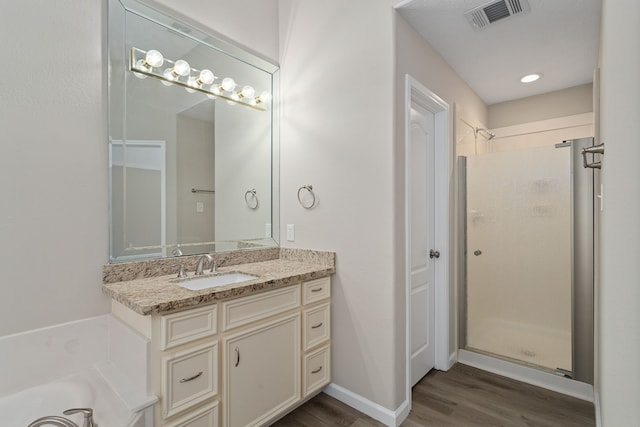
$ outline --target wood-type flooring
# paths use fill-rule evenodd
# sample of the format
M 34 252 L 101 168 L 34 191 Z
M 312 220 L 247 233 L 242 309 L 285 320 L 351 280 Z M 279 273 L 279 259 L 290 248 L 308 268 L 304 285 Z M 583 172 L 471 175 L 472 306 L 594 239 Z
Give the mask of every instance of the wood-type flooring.
M 460 364 L 457 364 L 447 372 L 433 370 L 413 388 L 411 413 L 400 427 L 416 427 L 420 426 L 449 427 L 499 426 L 510 427 L 584 427 L 595 426 L 594 404 Z M 361 427 L 376 427 L 384 425 L 325 394 L 321 393 L 272 425 L 278 427 L 334 427 L 338 426 Z

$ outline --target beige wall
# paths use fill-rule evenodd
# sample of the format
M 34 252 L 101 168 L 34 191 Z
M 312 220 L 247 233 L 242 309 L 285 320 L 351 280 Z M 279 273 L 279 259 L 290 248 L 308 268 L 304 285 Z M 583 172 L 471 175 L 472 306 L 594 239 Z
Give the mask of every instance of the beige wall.
M 394 288 L 393 207 L 393 88 L 394 38 L 392 1 L 355 0 L 347 2 L 340 0 L 308 1 L 280 0 L 281 75 L 282 81 L 281 225 L 296 224 L 296 242 L 281 241 L 283 246 L 337 251 L 337 269 L 332 286 L 332 379 L 334 383 L 389 409 L 395 409 L 399 401 L 397 382 L 404 379 L 394 368 L 400 364 L 396 350 L 397 336 L 405 333 L 397 327 L 398 312 L 394 301 L 402 296 Z M 299 186 L 312 184 L 318 199 L 317 207 L 306 211 L 298 203 L 296 195 Z
M 105 313 L 109 311 L 109 301 L 101 292 L 101 266 L 108 261 L 108 149 L 106 133 L 105 67 L 102 52 L 104 16 L 101 3 L 72 0 L 64 2 L 33 1 L 4 3 L 0 16 L 0 35 L 3 40 L 3 56 L 20 65 L 18 74 L 13 66 L 0 69 L 0 128 L 2 132 L 0 155 L 0 262 L 2 294 L 0 301 L 0 336 Z
M 215 148 L 215 132 L 213 120 L 203 120 L 176 114 L 176 138 L 179 142 L 176 146 L 176 198 L 177 202 L 176 211 L 176 241 L 180 243 L 211 242 L 215 240 L 215 194 L 207 193 L 191 193 L 192 188 L 208 190 L 215 190 L 214 164 Z M 203 212 L 197 212 L 197 203 L 202 203 Z
M 640 419 L 640 406 L 638 400 L 640 389 L 640 266 L 638 261 L 640 252 L 640 168 L 637 163 L 640 158 L 640 82 L 640 27 L 638 21 L 640 14 L 640 3 L 634 0 L 609 1 L 603 1 L 601 89 L 600 132 L 606 147 L 601 175 L 604 188 L 604 210 L 601 216 L 601 259 L 599 323 L 600 333 L 600 388 L 602 423 L 603 427 L 618 427 L 637 426 Z
M 494 104 L 488 107 L 488 125 L 491 129 L 567 116 L 570 116 L 593 111 L 593 84 L 585 84 L 579 86 L 511 101 Z
M 557 118 L 492 129 L 496 136 L 492 139 L 484 143 L 487 152 L 500 152 L 526 149 L 538 147 L 552 146 L 566 140 L 593 137 L 593 113 L 584 113 L 577 115 Z
M 456 334 L 457 328 L 457 301 L 455 257 L 454 253 L 456 233 L 455 207 L 453 202 L 455 198 L 454 159 L 455 153 L 454 142 L 457 135 L 454 131 L 455 107 L 464 112 L 467 121 L 477 126 L 487 122 L 487 108 L 484 103 L 429 44 L 424 41 L 420 36 L 399 14 L 396 20 L 397 67 L 395 80 L 396 90 L 394 162 L 395 172 L 395 195 L 394 204 L 396 208 L 395 237 L 395 285 L 397 295 L 404 295 L 404 221 L 404 151 L 404 76 L 408 73 L 450 105 L 450 141 L 451 147 L 449 185 L 449 192 L 451 196 L 450 213 L 450 293 L 450 345 L 450 353 L 457 350 Z M 398 310 L 404 314 L 404 296 L 398 303 Z M 403 370 L 405 365 L 399 365 Z
M 201 24 L 227 39 L 268 60 L 278 64 L 279 54 L 278 21 L 278 0 L 188 0 L 146 0 L 147 3 L 155 2 L 176 11 L 181 15 Z

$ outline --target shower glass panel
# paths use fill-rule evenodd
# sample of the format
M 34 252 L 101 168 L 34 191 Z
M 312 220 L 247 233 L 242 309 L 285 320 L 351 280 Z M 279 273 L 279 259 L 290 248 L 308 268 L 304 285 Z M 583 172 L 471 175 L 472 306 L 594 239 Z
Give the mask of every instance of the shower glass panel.
M 466 260 L 467 264 L 466 305 L 467 310 L 466 333 L 466 348 L 483 352 L 545 368 L 572 371 L 572 244 L 571 151 L 569 147 L 551 147 L 492 153 L 468 158 L 466 174 Z

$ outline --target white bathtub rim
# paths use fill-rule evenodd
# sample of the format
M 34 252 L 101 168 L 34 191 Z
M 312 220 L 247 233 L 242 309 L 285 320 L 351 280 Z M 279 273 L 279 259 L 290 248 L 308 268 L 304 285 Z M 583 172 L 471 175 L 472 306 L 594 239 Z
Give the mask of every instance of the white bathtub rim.
M 52 381 L 22 390 L 10 395 L 0 398 L 0 411 L 3 415 L 3 425 L 19 426 L 28 424 L 38 418 L 51 415 L 61 416 L 63 410 L 78 407 L 88 407 L 94 410 L 95 419 L 99 425 L 116 427 L 120 426 L 127 427 L 133 424 L 140 417 L 139 413 L 145 408 L 133 412 L 111 387 L 99 371 L 95 368 L 79 372 Z M 74 422 L 82 424 L 82 415 L 67 416 Z M 151 406 L 155 400 L 155 396 L 150 401 Z

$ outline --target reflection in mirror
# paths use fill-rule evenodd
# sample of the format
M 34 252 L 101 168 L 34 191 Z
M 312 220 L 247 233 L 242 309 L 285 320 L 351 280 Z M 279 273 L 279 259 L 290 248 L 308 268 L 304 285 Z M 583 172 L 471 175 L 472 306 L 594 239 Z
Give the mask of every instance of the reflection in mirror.
M 186 24 L 137 2 L 111 0 L 109 11 L 109 113 L 111 200 L 111 262 L 117 262 L 277 245 L 278 202 L 277 121 L 272 96 L 277 94 L 278 68 Z

